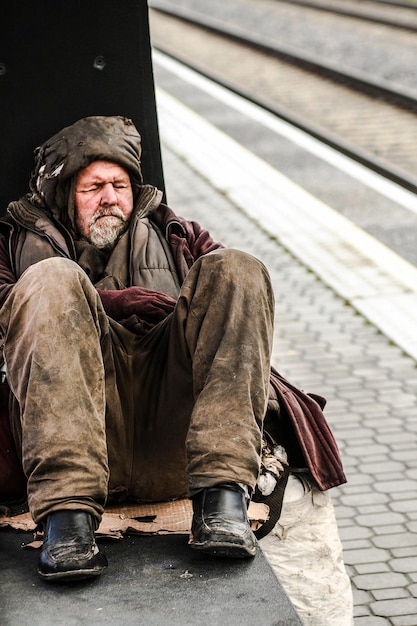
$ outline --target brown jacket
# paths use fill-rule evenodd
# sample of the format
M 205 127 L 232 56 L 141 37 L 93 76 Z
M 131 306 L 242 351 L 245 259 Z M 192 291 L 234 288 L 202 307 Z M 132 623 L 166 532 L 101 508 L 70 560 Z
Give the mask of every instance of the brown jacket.
M 325 490 L 346 482 L 338 449 L 322 411 L 325 401 L 318 396 L 309 396 L 291 384 L 272 368 L 270 382 L 270 397 L 266 419 L 266 425 L 276 439 L 286 447 L 292 465 L 307 467 L 320 489 Z M 8 216 L 0 221 L 0 307 L 19 277 L 28 266 L 49 256 L 64 256 L 78 262 L 76 247 L 70 232 L 57 221 L 27 199 L 9 205 Z M 211 236 L 196 223 L 179 217 L 161 201 L 162 194 L 153 187 L 143 184 L 136 210 L 139 220 L 146 220 L 162 234 L 171 252 L 179 283 L 183 281 L 189 269 L 198 257 L 223 246 L 212 240 Z M 99 276 L 94 281 L 108 315 L 135 332 L 143 333 L 170 313 L 175 305 L 175 298 L 159 291 L 138 285 L 131 279 L 135 272 L 131 262 L 130 279 L 128 285 L 112 284 L 112 276 Z M 7 445 L 0 439 L 0 477 L 2 464 L 6 466 L 15 461 L 6 451 Z M 134 232 L 132 234 L 131 261 L 135 258 Z M 2 497 L 2 486 L 0 478 L 0 502 Z M 3 424 L 3 440 L 7 438 Z M 10 482 L 6 493 L 10 497 Z M 5 413 L 4 396 L 2 410 Z

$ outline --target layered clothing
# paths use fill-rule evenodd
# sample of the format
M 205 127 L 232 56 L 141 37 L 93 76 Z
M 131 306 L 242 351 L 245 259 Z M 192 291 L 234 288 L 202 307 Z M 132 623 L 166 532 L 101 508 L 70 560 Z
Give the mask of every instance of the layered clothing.
M 143 184 L 140 166 L 140 135 L 126 118 L 87 118 L 62 131 L 38 148 L 28 195 L 9 205 L 7 216 L 0 221 L 0 330 L 11 393 L 2 389 L 0 461 L 7 484 L 0 482 L 0 500 L 9 499 L 22 488 L 22 474 L 6 472 L 15 462 L 4 396 L 9 395 L 13 439 L 28 478 L 35 520 L 46 516 L 53 510 L 73 507 L 74 475 L 79 480 L 77 505 L 99 518 L 108 494 L 147 500 L 180 497 L 220 482 L 242 482 L 253 488 L 259 470 L 262 423 L 287 452 L 291 466 L 307 468 L 319 489 L 326 490 L 346 481 L 338 449 L 322 411 L 325 401 L 319 396 L 310 396 L 288 382 L 269 364 L 272 340 L 273 298 L 267 270 L 258 260 L 237 251 L 227 251 L 196 223 L 178 216 L 162 201 L 162 193 L 152 186 Z M 135 205 L 128 227 L 111 252 L 102 251 L 78 235 L 74 222 L 74 183 L 77 172 L 95 160 L 107 160 L 121 165 L 130 175 Z M 64 442 L 69 423 L 77 438 Z M 58 345 L 49 345 L 49 334 Z
M 199 257 L 222 247 L 219 243 L 214 242 L 208 233 L 197 224 L 179 217 L 161 201 L 162 194 L 152 186 L 143 186 L 130 229 L 122 238 L 108 259 L 91 245 L 81 245 L 77 256 L 77 245 L 69 233 L 61 224 L 46 216 L 43 211 L 26 200 L 10 204 L 8 216 L 0 222 L 1 237 L 0 242 L 0 306 L 7 297 L 15 282 L 27 268 L 43 259 L 54 257 L 62 257 L 74 260 L 83 268 L 97 289 L 107 314 L 126 328 L 136 333 L 145 333 L 173 311 L 181 286 L 190 268 Z M 293 465 L 308 467 L 319 488 L 325 490 L 345 481 L 337 446 L 322 411 L 323 401 L 319 396 L 311 397 L 287 381 L 272 367 L 270 380 L 267 422 L 277 440 L 283 443 Z

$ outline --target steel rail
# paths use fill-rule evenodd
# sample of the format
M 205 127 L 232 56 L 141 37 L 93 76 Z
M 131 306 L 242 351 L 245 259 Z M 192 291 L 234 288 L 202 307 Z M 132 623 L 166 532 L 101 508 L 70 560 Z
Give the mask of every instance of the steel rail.
M 403 108 L 413 111 L 417 111 L 417 98 L 412 91 L 381 79 L 375 79 L 362 72 L 331 63 L 309 53 L 308 57 L 303 55 L 301 51 L 289 46 L 278 45 L 274 42 L 268 42 L 256 33 L 247 32 L 237 26 L 227 25 L 219 19 L 178 7 L 173 8 L 160 0 L 153 0 L 148 4 L 151 8 L 171 17 L 176 18 L 212 33 L 234 41 L 244 46 L 249 47 L 297 66 L 366 94 L 383 99 Z
M 323 65 L 310 58 L 306 59 L 281 50 L 277 52 L 276 48 L 272 46 L 272 53 L 268 52 L 270 46 L 257 41 L 253 38 L 248 43 L 247 38 L 243 32 L 229 34 L 230 28 L 225 28 L 224 24 L 215 19 L 182 10 L 178 7 L 174 10 L 158 0 L 151 0 L 150 7 L 154 10 L 215 34 L 287 61 L 317 74 L 319 69 L 321 76 L 326 76 L 340 84 L 347 85 L 372 97 L 388 100 L 397 106 L 410 110 L 417 111 L 417 100 L 413 94 L 396 92 L 391 85 L 370 84 L 367 77 L 354 78 L 336 69 L 323 69 Z M 166 50 L 162 46 L 154 45 L 157 49 L 171 57 L 177 59 L 183 64 L 257 105 L 272 114 L 303 130 L 312 136 L 388 179 L 417 194 L 417 178 L 407 174 L 390 164 L 365 150 L 347 142 L 330 131 L 326 131 L 315 124 L 285 108 L 267 103 L 258 94 L 256 95 L 236 84 L 232 84 L 218 73 L 201 68 L 193 61 L 174 54 Z M 202 24 L 201 17 L 206 21 Z
M 333 2 L 329 3 L 325 0 L 278 0 L 290 5 L 297 5 L 312 9 L 346 17 L 383 25 L 411 32 L 417 32 L 417 4 L 395 2 L 392 0 L 367 0 L 367 4 L 373 4 L 376 9 L 369 11 L 365 7 L 359 11 L 349 8 L 349 3 L 345 6 L 336 6 Z M 398 14 L 392 18 L 384 16 L 379 10 L 378 5 L 390 8 L 387 10 L 401 9 L 415 13 L 415 23 L 407 23 L 407 17 Z

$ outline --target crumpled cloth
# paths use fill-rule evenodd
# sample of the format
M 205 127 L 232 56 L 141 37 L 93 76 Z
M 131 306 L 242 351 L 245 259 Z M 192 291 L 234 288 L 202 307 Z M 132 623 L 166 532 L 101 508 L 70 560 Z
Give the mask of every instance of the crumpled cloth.
M 271 533 L 260 541 L 260 545 L 275 574 L 283 586 L 305 626 L 353 626 L 353 603 L 351 585 L 344 566 L 341 541 L 339 537 L 334 508 L 329 493 L 320 491 L 307 481 L 300 481 L 296 476 L 290 475 L 284 499 L 281 517 Z

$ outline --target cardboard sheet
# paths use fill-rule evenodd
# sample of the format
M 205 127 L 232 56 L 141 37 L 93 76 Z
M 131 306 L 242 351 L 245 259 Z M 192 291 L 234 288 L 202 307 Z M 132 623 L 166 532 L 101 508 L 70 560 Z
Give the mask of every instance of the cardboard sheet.
M 108 537 L 120 540 L 125 534 L 188 534 L 191 528 L 192 512 L 192 503 L 187 498 L 175 501 L 154 503 L 116 505 L 106 507 L 100 526 L 96 532 L 97 537 Z M 30 513 L 25 513 L 17 516 L 0 516 L 0 527 L 11 527 L 15 529 L 28 532 L 36 530 L 36 525 Z M 251 502 L 248 511 L 250 521 L 254 530 L 268 519 L 269 510 L 267 506 L 263 504 Z M 35 532 L 35 541 L 28 545 L 36 548 L 41 542 L 42 534 Z

